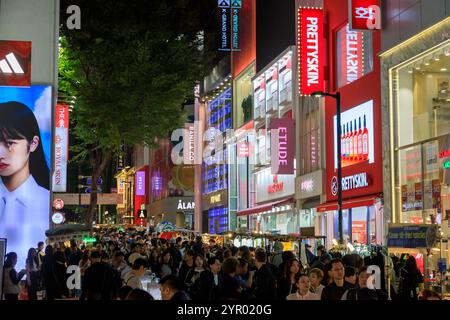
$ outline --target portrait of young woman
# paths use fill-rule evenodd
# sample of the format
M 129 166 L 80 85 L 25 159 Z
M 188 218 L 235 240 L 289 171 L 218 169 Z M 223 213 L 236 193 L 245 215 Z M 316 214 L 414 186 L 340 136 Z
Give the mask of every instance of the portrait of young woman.
M 1 94 L 2 87 L 0 93 L 0 149 L 0 238 L 7 238 L 7 252 L 17 252 L 19 269 L 23 267 L 27 254 L 27 248 L 36 247 L 39 241 L 45 241 L 45 231 L 49 228 L 50 194 L 50 178 L 49 165 L 44 152 L 43 140 L 39 124 L 36 116 L 32 109 L 24 103 L 17 101 L 2 101 L 6 97 Z M 41 107 L 31 106 L 37 111 L 50 113 L 49 119 L 51 119 L 51 101 L 47 103 L 40 101 Z M 50 125 L 44 125 L 49 129 Z M 48 106 L 42 107 L 43 104 Z

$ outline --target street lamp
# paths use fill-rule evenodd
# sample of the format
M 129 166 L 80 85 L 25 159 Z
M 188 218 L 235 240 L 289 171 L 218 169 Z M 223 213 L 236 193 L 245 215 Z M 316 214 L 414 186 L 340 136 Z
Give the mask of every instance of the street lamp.
M 339 227 L 338 225 L 339 239 L 339 244 L 344 244 L 343 237 L 343 226 L 342 203 L 342 174 L 341 151 L 341 145 L 340 141 L 341 133 L 341 97 L 340 92 L 336 92 L 336 94 L 333 94 L 320 91 L 315 91 L 317 92 L 313 92 L 311 96 L 316 97 L 330 97 L 336 99 L 336 105 L 337 127 L 336 141 L 337 147 L 337 166 L 338 176 L 337 180 L 338 208 L 338 219 Z

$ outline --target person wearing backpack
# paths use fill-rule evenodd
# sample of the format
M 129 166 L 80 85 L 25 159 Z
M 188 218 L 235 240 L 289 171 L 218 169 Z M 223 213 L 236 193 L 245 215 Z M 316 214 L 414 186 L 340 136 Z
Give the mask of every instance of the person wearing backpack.
M 141 279 L 141 277 L 145 274 L 148 269 L 148 264 L 146 260 L 142 258 L 137 258 L 133 263 L 132 267 L 132 271 L 125 276 L 123 285 L 131 287 L 133 289 L 143 289 Z

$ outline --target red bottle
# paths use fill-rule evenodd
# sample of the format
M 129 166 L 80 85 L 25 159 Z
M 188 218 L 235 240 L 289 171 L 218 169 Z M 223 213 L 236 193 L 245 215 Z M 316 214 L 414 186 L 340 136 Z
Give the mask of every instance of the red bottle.
M 358 161 L 358 136 L 357 123 L 355 118 L 354 123 L 353 140 L 353 150 L 354 152 L 353 161 Z
M 366 116 L 364 115 L 363 125 L 364 125 L 362 136 L 363 150 L 362 155 L 363 153 L 363 161 L 364 161 L 368 160 L 369 156 L 369 151 L 368 130 L 366 126 Z
M 357 136 L 358 146 L 358 161 L 362 161 L 363 159 L 363 133 L 361 125 L 361 117 L 359 117 L 358 132 Z
M 341 135 L 340 139 L 341 145 L 341 160 L 345 160 L 346 158 L 346 154 L 345 147 L 346 149 L 345 137 L 346 135 L 345 126 L 344 124 L 341 128 Z
M 348 139 L 349 151 L 349 155 L 348 160 L 352 161 L 354 156 L 353 143 L 353 135 L 352 122 L 350 122 L 350 130 L 348 134 Z

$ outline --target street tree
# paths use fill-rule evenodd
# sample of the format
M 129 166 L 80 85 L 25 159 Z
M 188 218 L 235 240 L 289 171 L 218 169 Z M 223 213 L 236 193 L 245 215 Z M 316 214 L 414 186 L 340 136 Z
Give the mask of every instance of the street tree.
M 98 201 L 96 182 L 122 144 L 133 145 L 139 144 L 152 147 L 156 138 L 165 137 L 174 129 L 180 126 L 184 121 L 181 110 L 182 102 L 192 95 L 196 80 L 200 80 L 207 70 L 215 55 L 208 49 L 213 47 L 208 39 L 215 39 L 208 31 L 209 18 L 214 10 L 212 2 L 205 0 L 107 0 L 71 0 L 61 2 L 61 13 L 59 75 L 59 94 L 75 98 L 71 127 L 78 143 L 71 148 L 77 154 L 73 161 L 90 161 L 92 179 L 90 203 L 85 219 L 86 225 L 91 225 Z M 68 29 L 64 24 L 67 17 L 66 8 L 69 4 L 79 6 L 81 10 L 81 29 Z

